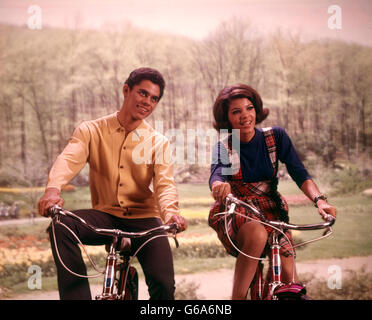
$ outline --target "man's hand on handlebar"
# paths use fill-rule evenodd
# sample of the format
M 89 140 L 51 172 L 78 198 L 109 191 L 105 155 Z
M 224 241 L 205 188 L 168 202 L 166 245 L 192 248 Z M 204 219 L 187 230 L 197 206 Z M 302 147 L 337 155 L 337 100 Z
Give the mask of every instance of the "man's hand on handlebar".
M 174 213 L 165 223 L 167 224 L 176 223 L 178 227 L 178 232 L 182 232 L 182 231 L 186 230 L 187 226 L 187 222 L 185 218 L 179 215 L 175 214 Z
M 51 216 L 49 210 L 53 205 L 57 205 L 61 207 L 63 206 L 64 202 L 64 201 L 60 196 L 60 192 L 58 189 L 54 188 L 47 188 L 44 194 L 40 199 L 38 203 L 39 214 L 45 217 Z

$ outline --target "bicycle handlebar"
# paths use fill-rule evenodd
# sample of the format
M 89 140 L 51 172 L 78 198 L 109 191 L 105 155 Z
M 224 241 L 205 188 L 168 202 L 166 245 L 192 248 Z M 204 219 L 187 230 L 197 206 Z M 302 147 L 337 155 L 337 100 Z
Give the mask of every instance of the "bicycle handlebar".
M 82 218 L 78 216 L 72 212 L 66 210 L 56 205 L 50 208 L 49 211 L 51 214 L 52 219 L 58 219 L 59 215 L 69 216 L 78 221 L 87 227 L 94 232 L 98 234 L 116 237 L 138 238 L 148 236 L 160 231 L 173 232 L 173 236 L 178 230 L 178 225 L 175 223 L 164 225 L 140 232 L 126 232 L 119 229 L 106 229 L 98 228 L 94 227 L 88 223 Z
M 253 206 L 245 202 L 238 199 L 231 194 L 226 197 L 226 207 L 230 204 L 240 205 L 250 209 L 253 213 L 255 215 L 266 223 L 278 228 L 282 229 L 303 230 L 314 230 L 325 229 L 331 227 L 335 222 L 335 218 L 328 214 L 327 221 L 322 223 L 315 224 L 311 224 L 297 225 L 288 223 L 281 221 L 270 221 L 264 217 L 262 213 Z M 233 213 L 235 206 L 232 208 L 230 213 Z

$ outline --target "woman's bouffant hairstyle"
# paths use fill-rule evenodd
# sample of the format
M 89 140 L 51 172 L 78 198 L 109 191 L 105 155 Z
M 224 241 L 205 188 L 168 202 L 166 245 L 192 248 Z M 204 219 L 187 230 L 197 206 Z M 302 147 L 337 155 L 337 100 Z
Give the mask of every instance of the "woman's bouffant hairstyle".
M 224 129 L 232 130 L 232 126 L 228 120 L 228 111 L 229 103 L 233 100 L 239 98 L 246 98 L 251 101 L 255 109 L 256 113 L 256 122 L 257 124 L 261 122 L 267 118 L 269 111 L 267 108 L 263 108 L 262 100 L 258 92 L 249 86 L 244 84 L 234 84 L 236 85 L 228 86 L 221 90 L 214 104 L 213 109 L 214 120 L 213 124 L 214 128 L 218 131 Z

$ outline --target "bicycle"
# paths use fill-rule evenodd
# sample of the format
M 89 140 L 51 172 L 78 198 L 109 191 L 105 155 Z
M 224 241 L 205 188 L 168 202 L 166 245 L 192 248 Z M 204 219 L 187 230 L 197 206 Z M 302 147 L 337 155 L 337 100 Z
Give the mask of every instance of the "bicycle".
M 59 260 L 64 268 L 69 272 L 78 277 L 95 278 L 104 275 L 102 294 L 95 296 L 95 300 L 138 300 L 138 274 L 136 268 L 131 265 L 138 252 L 150 241 L 159 237 L 169 237 L 164 232 L 171 233 L 177 248 L 180 247 L 176 237 L 178 231 L 178 227 L 176 223 L 164 225 L 140 232 L 127 232 L 117 229 L 107 229 L 97 228 L 89 224 L 83 219 L 72 212 L 61 208 L 57 206 L 53 206 L 49 210 L 52 220 L 51 226 L 57 255 Z M 59 254 L 58 248 L 55 236 L 54 224 L 59 224 L 67 228 L 77 240 L 82 247 L 92 266 L 98 273 L 94 275 L 84 275 L 78 274 L 69 269 L 63 262 Z M 112 241 L 106 247 L 107 254 L 106 261 L 106 268 L 102 271 L 99 270 L 87 252 L 77 235 L 66 225 L 60 219 L 61 216 L 68 216 L 76 220 L 94 232 L 101 235 L 112 236 Z M 131 238 L 149 237 L 136 251 L 131 257 L 131 250 Z
M 295 273 L 295 265 L 293 264 L 292 282 L 288 284 L 284 284 L 281 280 L 281 263 L 280 252 L 279 235 L 282 234 L 291 243 L 284 231 L 287 230 L 306 230 L 304 231 L 326 229 L 322 236 L 296 244 L 291 246 L 291 250 L 294 257 L 294 248 L 323 239 L 331 235 L 333 231 L 331 227 L 335 222 L 335 218 L 328 214 L 326 222 L 315 224 L 296 225 L 280 221 L 270 221 L 256 208 L 252 205 L 240 200 L 230 194 L 226 198 L 226 207 L 227 211 L 219 213 L 224 215 L 226 232 L 229 240 L 236 250 L 247 257 L 259 260 L 258 266 L 254 277 L 250 286 L 250 295 L 252 300 L 286 300 L 311 299 L 306 294 L 306 290 L 305 286 L 294 281 Z M 270 241 L 270 253 L 269 258 L 254 257 L 250 256 L 239 250 L 229 236 L 227 229 L 228 224 L 227 221 L 228 216 L 234 214 L 241 215 L 251 220 L 273 228 Z M 259 220 L 254 219 L 248 216 L 245 216 L 235 211 L 236 206 L 243 206 L 252 212 Z M 264 280 L 263 273 L 264 265 L 262 261 L 269 261 L 269 265 L 267 275 Z

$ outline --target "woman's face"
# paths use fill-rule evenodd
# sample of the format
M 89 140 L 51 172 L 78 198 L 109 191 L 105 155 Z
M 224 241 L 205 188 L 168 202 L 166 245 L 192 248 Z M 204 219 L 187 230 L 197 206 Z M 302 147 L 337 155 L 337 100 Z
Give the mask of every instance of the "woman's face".
M 240 139 L 247 142 L 252 139 L 255 133 L 256 115 L 255 109 L 251 101 L 246 98 L 238 98 L 231 101 L 229 105 L 228 112 L 228 119 L 233 129 L 240 129 Z

